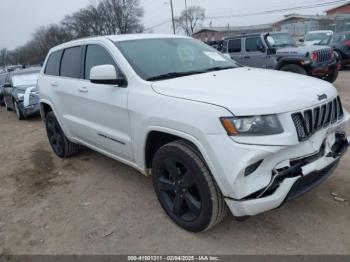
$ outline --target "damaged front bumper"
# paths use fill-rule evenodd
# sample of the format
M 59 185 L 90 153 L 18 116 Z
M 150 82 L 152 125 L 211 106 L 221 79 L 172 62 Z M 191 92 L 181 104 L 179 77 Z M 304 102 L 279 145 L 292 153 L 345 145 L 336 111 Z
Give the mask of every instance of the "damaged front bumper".
M 350 142 L 350 137 L 346 137 L 343 133 L 335 133 L 334 136 L 328 136 L 322 144 L 318 152 L 308 156 L 296 159 L 289 160 L 289 166 L 280 168 L 274 169 L 270 183 L 265 187 L 241 199 L 234 199 L 226 198 L 226 202 L 233 214 L 237 217 L 252 216 L 281 206 L 285 201 L 293 199 L 301 195 L 315 187 L 328 178 L 332 174 L 340 160 L 347 150 Z

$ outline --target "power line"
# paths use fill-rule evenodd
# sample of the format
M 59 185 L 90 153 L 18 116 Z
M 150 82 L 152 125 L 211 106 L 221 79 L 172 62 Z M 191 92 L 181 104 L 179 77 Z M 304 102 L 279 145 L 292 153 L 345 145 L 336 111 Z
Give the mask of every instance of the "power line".
M 211 16 L 206 17 L 205 20 L 212 19 L 220 19 L 227 18 L 242 17 L 259 15 L 266 14 L 271 14 L 285 12 L 289 11 L 302 10 L 320 7 L 324 7 L 343 3 L 345 3 L 349 0 L 334 0 L 332 1 L 331 1 L 320 3 L 305 5 L 290 7 L 283 8 L 279 9 L 268 10 L 262 11 L 256 11 L 248 13 L 234 14 L 227 15 Z M 150 30 L 164 25 L 172 22 L 171 20 L 167 20 L 157 24 L 153 25 L 147 28 L 146 29 L 146 30 Z
M 320 7 L 324 7 L 342 3 L 346 2 L 348 0 L 336 0 L 338 1 L 333 1 L 315 4 L 309 5 L 298 6 L 286 8 L 278 9 L 263 11 L 257 11 L 249 13 L 225 15 L 217 16 L 211 16 L 205 18 L 207 19 L 219 19 L 226 18 L 241 17 L 258 15 L 267 14 L 271 14 L 289 11 L 299 10 L 315 8 Z

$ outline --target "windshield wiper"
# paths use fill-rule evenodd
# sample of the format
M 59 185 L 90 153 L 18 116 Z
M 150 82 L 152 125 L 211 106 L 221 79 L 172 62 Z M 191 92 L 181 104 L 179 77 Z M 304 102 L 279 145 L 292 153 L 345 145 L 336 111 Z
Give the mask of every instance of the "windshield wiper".
M 203 73 L 203 71 L 190 71 L 186 72 L 171 72 L 155 76 L 150 77 L 145 80 L 150 81 L 162 80 L 174 78 L 185 76 L 189 76 L 190 75 Z
M 203 71 L 204 72 L 218 71 L 232 69 L 237 67 L 231 66 L 226 66 L 224 67 L 215 67 L 209 68 Z
M 225 67 L 214 67 L 199 71 L 178 72 L 171 72 L 164 74 L 159 75 L 147 78 L 146 80 L 149 81 L 163 80 L 168 79 L 175 78 L 179 77 L 192 75 L 197 74 L 201 74 L 213 71 L 227 70 L 228 69 L 237 68 L 233 66 L 227 66 Z

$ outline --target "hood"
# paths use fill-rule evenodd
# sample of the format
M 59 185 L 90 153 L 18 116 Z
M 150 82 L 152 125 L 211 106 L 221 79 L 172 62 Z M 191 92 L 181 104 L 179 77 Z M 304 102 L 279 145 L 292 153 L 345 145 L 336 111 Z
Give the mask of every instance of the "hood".
M 178 78 L 167 80 L 159 81 L 152 84 L 154 91 L 163 95 L 196 101 L 225 107 L 237 116 L 260 115 L 281 113 L 293 111 L 310 107 L 320 103 L 318 99 L 318 95 L 326 94 L 328 98 L 334 97 L 338 94 L 336 90 L 330 83 L 314 78 L 300 75 L 293 73 L 270 70 L 242 67 L 239 68 Z
M 319 44 L 321 41 L 322 40 L 315 40 L 311 41 L 304 41 L 304 45 L 308 46 L 313 45 Z
M 19 91 L 23 91 L 24 92 L 29 88 L 34 88 L 32 87 L 36 88 L 36 85 L 22 85 L 20 86 L 16 86 L 15 88 Z
M 330 49 L 329 47 L 310 45 L 304 45 L 302 46 L 293 46 L 278 48 L 276 52 L 276 55 L 280 56 L 285 55 L 305 55 L 314 51 L 317 51 L 326 49 Z

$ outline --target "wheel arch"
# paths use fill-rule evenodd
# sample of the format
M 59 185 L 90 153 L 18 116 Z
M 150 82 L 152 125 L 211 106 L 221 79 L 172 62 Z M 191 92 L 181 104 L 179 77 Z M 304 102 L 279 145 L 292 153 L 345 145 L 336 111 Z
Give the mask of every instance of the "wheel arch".
M 276 69 L 279 70 L 284 66 L 290 64 L 294 64 L 302 67 L 306 70 L 305 66 L 301 65 L 300 62 L 305 59 L 298 57 L 290 58 L 292 57 L 285 57 L 287 58 L 282 58 L 279 60 L 277 66 L 276 64 Z

